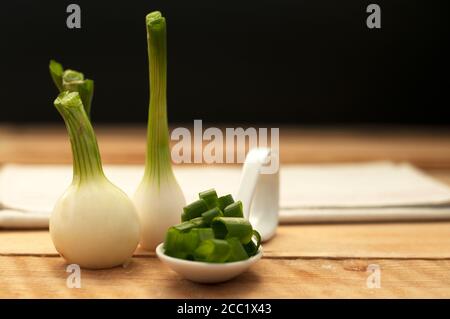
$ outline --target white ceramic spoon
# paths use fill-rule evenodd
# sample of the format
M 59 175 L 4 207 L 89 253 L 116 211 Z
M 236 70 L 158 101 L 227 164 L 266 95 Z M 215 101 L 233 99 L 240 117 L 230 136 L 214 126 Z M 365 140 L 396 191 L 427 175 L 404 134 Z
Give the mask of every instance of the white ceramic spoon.
M 263 241 L 271 238 L 275 233 L 278 222 L 279 198 L 279 176 L 278 171 L 273 174 L 262 174 L 262 167 L 267 164 L 270 159 L 271 153 L 270 149 L 264 148 L 251 149 L 247 155 L 242 171 L 240 185 L 236 194 L 235 198 L 242 201 L 245 218 L 249 219 L 253 226 L 261 235 Z M 156 253 L 159 259 L 173 270 L 185 278 L 192 281 L 202 283 L 217 283 L 229 280 L 239 275 L 245 271 L 262 257 L 263 253 L 262 245 L 259 249 L 258 253 L 246 260 L 235 262 L 217 264 L 179 259 L 168 256 L 164 253 L 163 242 L 156 249 Z
M 261 246 L 256 255 L 249 258 L 249 259 L 241 261 L 224 263 L 210 263 L 185 260 L 171 257 L 165 254 L 163 246 L 161 242 L 156 249 L 156 253 L 161 261 L 183 277 L 189 280 L 200 283 L 217 283 L 229 280 L 237 276 L 246 271 L 249 267 L 260 259 L 263 254 Z
M 249 151 L 242 169 L 240 185 L 236 194 L 235 198 L 242 201 L 245 218 L 249 219 L 252 225 L 261 235 L 262 241 L 266 241 L 273 237 L 276 231 L 278 224 L 279 200 L 279 170 L 272 174 L 264 174 L 264 165 L 268 164 L 271 158 L 271 150 L 268 148 L 256 148 Z

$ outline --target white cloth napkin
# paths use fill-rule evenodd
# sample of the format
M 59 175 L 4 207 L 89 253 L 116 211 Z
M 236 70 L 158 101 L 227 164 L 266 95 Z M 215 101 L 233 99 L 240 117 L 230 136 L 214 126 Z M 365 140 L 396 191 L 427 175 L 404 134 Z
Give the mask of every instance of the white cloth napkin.
M 388 162 L 322 165 L 290 165 L 282 167 L 280 171 L 280 223 L 312 222 L 369 221 L 379 221 L 423 219 L 450 219 L 450 188 L 426 175 L 408 164 L 395 164 Z M 48 218 L 55 202 L 71 182 L 72 167 L 64 165 L 5 165 L 0 171 L 0 228 L 48 228 Z M 175 167 L 175 174 L 185 194 L 187 201 L 192 201 L 197 197 L 197 193 L 208 188 L 215 188 L 219 194 L 236 193 L 240 179 L 240 168 L 200 167 Z M 140 166 L 105 166 L 105 172 L 110 180 L 124 190 L 127 194 L 132 195 L 141 178 L 144 169 Z

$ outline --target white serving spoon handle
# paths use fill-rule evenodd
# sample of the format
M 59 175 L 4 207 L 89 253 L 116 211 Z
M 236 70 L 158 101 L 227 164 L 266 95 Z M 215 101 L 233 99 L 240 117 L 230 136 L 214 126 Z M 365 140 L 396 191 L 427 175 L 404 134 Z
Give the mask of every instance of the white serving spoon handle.
M 260 233 L 263 241 L 270 239 L 275 233 L 278 222 L 279 200 L 279 175 L 278 171 L 272 174 L 262 174 L 262 167 L 267 163 L 270 158 L 270 149 L 266 148 L 256 148 L 249 151 L 242 169 L 240 184 L 235 198 L 243 202 L 244 217 L 250 220 L 255 229 Z

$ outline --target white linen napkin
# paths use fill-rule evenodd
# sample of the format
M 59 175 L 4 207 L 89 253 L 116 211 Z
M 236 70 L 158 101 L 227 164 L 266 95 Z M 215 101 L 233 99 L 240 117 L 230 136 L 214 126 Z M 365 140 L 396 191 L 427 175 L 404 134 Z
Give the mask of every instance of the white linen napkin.
M 280 171 L 280 223 L 312 222 L 369 221 L 381 221 L 423 219 L 450 219 L 450 188 L 426 175 L 408 164 L 395 164 L 388 162 L 371 162 L 373 163 L 313 165 L 291 165 L 283 166 Z M 0 228 L 48 228 L 48 218 L 55 202 L 71 182 L 72 167 L 64 165 L 6 165 L 0 171 Z M 188 202 L 194 200 L 200 191 L 215 187 L 219 194 L 236 193 L 240 179 L 240 168 L 211 166 L 187 167 L 175 167 L 175 174 L 184 192 Z M 110 180 L 124 190 L 127 194 L 132 195 L 140 180 L 143 172 L 143 166 L 105 166 L 105 172 Z

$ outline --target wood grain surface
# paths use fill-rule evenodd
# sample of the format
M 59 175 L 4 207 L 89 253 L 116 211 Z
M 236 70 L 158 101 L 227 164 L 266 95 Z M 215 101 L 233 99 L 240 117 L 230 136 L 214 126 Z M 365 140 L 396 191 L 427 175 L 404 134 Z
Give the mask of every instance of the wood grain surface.
M 413 297 L 449 297 L 450 281 L 449 274 L 450 260 L 412 260 L 408 261 L 392 259 L 335 259 L 321 258 L 305 260 L 301 258 L 278 259 L 264 258 L 247 272 L 228 282 L 214 285 L 196 284 L 181 278 L 153 257 L 136 258 L 125 268 L 120 267 L 109 270 L 81 270 L 81 288 L 68 288 L 66 282 L 68 275 L 65 264 L 60 257 L 46 257 L 18 256 L 14 257 L 0 256 L 0 264 L 1 282 L 0 297 L 17 298 L 191 298 L 303 298 L 326 297 L 350 298 Z M 367 279 L 370 274 L 367 269 L 370 264 L 378 265 L 381 271 L 381 288 L 367 288 Z

